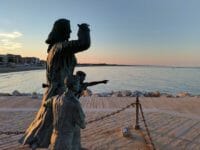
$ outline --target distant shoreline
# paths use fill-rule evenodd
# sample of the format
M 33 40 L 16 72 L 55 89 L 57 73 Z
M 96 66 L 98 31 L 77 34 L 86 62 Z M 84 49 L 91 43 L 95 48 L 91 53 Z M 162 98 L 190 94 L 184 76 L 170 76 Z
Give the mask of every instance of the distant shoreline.
M 23 71 L 38 70 L 42 70 L 46 68 L 43 66 L 26 66 L 12 67 L 1 67 L 0 65 L 0 73 L 4 73 L 17 72 Z
M 200 69 L 200 67 L 186 67 L 170 66 L 154 65 L 133 65 L 117 64 L 103 64 L 105 63 L 99 64 L 90 64 L 84 63 L 86 64 L 77 64 L 77 67 L 119 67 L 117 66 L 122 67 L 147 67 L 164 68 L 181 68 L 196 69 Z M 15 72 L 24 71 L 37 70 L 41 70 L 45 69 L 45 66 L 23 66 L 9 67 L 1 66 L 0 64 L 0 73 L 4 73 Z

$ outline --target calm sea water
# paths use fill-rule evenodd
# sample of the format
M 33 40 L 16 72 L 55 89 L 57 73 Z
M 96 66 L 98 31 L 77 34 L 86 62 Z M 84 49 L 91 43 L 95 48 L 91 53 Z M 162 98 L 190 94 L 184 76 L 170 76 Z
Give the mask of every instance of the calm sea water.
M 123 90 L 129 90 L 136 91 L 134 90 L 145 91 L 156 91 L 165 92 L 173 94 L 184 91 L 188 92 L 195 95 L 200 95 L 200 68 L 184 68 L 150 67 L 77 67 L 75 71 L 79 70 L 86 71 L 87 75 L 86 82 L 108 79 L 110 83 L 106 84 L 102 84 L 94 86 L 90 88 L 93 92 L 105 92 Z M 17 72 L 0 74 L 0 92 L 7 92 L 12 93 L 12 91 L 17 90 L 21 92 L 29 93 L 36 92 L 42 93 L 44 92 L 40 85 L 46 81 L 45 76 L 45 70 L 35 70 L 33 71 Z

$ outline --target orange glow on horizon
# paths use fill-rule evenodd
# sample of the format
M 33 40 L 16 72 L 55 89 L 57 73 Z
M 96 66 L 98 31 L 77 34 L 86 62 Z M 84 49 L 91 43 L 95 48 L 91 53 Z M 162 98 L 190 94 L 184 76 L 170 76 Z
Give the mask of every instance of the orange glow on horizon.
M 118 53 L 114 53 L 114 55 L 112 51 L 99 51 L 90 49 L 83 52 L 76 54 L 77 59 L 78 63 L 99 63 L 114 64 L 118 64 L 139 65 L 154 65 L 175 66 L 200 66 L 198 55 L 195 56 L 195 57 L 191 54 L 184 53 L 170 54 L 161 55 L 161 53 L 156 55 L 150 54 L 144 53 L 146 54 L 135 53 L 125 54 L 123 55 Z M 41 59 L 42 60 L 46 60 L 47 54 L 46 49 L 44 50 L 39 51 L 31 50 L 22 50 L 12 51 L 0 50 L 0 54 L 8 54 L 6 53 L 22 55 L 20 56 L 24 57 L 37 57 Z

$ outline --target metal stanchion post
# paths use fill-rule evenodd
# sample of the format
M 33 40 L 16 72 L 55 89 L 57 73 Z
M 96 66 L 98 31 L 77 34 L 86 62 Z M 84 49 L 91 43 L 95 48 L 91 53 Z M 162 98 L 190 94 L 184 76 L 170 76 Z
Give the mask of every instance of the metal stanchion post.
M 137 94 L 136 99 L 136 122 L 135 129 L 138 130 L 140 129 L 139 122 L 139 96 Z

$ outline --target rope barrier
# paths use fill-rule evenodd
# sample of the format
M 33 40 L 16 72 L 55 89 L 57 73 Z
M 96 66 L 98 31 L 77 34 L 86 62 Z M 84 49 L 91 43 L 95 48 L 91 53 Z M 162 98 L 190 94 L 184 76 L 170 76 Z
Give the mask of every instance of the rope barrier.
M 86 124 L 91 124 L 91 123 L 99 121 L 109 117 L 117 114 L 123 111 L 132 106 L 135 107 L 133 106 L 137 103 L 132 103 L 128 105 L 127 106 L 120 109 L 116 111 L 109 114 L 107 114 L 101 117 L 97 118 L 93 120 L 87 121 Z M 5 134 L 6 135 L 10 135 L 15 134 L 16 135 L 23 134 L 26 132 L 24 131 L 0 131 L 0 135 Z
M 156 149 L 151 136 L 150 133 L 148 126 L 145 119 L 144 114 L 142 107 L 142 106 L 139 102 L 139 106 L 142 117 L 142 121 L 144 122 L 145 128 L 150 141 L 150 143 L 152 147 L 153 150 L 157 150 Z
M 115 115 L 121 112 L 126 110 L 127 109 L 132 106 L 133 107 L 137 106 L 136 107 L 136 124 L 135 129 L 139 130 L 140 129 L 139 122 L 139 110 L 140 110 L 142 118 L 143 124 L 144 122 L 145 129 L 146 131 L 150 142 L 148 143 L 146 139 L 145 138 L 146 137 L 142 137 L 144 138 L 146 143 L 147 145 L 149 144 L 151 145 L 153 150 L 157 150 L 156 149 L 151 136 L 150 133 L 146 120 L 144 116 L 144 114 L 141 103 L 140 104 L 139 99 L 140 98 L 136 97 L 136 104 L 135 102 L 128 105 L 118 110 L 113 112 L 100 117 L 92 120 L 87 121 L 86 124 L 90 124 L 104 119 Z M 4 134 L 7 135 L 14 135 L 12 134 L 17 135 L 23 134 L 26 132 L 24 131 L 0 131 L 0 135 Z
M 121 112 L 126 110 L 127 109 L 132 106 L 133 107 L 134 107 L 136 103 L 132 103 L 128 105 L 127 106 L 120 109 L 116 111 L 109 114 L 107 114 L 98 118 L 91 120 L 86 122 L 86 124 L 90 124 L 104 119 L 117 114 Z

